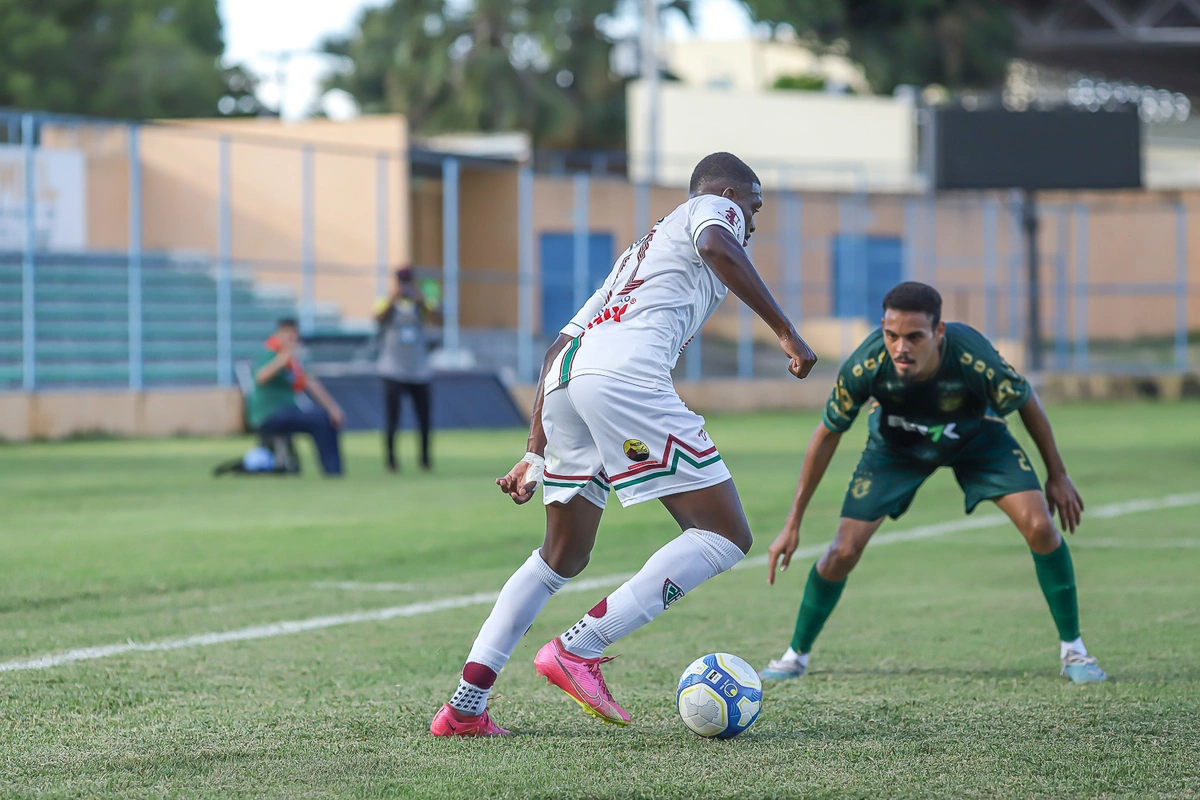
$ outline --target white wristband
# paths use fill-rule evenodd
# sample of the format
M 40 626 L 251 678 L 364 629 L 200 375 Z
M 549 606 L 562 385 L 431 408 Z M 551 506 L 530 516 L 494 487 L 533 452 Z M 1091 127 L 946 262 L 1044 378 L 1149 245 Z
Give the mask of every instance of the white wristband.
M 531 481 L 536 483 L 534 491 L 541 485 L 544 474 L 544 467 L 545 461 L 543 457 L 537 454 L 531 452 L 527 452 L 521 461 L 530 465 L 530 468 L 526 472 L 527 482 Z

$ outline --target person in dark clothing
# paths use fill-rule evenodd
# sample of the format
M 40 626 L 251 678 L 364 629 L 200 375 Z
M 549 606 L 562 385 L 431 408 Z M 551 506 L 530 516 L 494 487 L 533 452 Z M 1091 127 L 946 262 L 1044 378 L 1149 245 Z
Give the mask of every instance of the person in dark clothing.
M 283 319 L 278 322 L 275 333 L 265 341 L 263 350 L 255 364 L 255 390 L 246 401 L 250 425 L 261 434 L 305 433 L 312 436 L 325 476 L 340 476 L 342 472 L 339 432 L 344 422 L 344 412 L 316 377 L 306 375 L 295 354 L 300 335 L 295 320 Z M 316 400 L 321 408 L 301 409 L 296 401 L 296 394 L 306 392 Z
M 421 466 L 426 471 L 430 470 L 431 376 L 427 362 L 426 321 L 436 309 L 416 283 L 411 267 L 396 271 L 396 285 L 390 296 L 377 304 L 376 319 L 380 327 L 378 367 L 384 390 L 385 426 L 384 435 L 386 465 L 390 472 L 399 471 L 395 451 L 395 436 L 399 423 L 402 394 L 411 397 L 420 432 Z

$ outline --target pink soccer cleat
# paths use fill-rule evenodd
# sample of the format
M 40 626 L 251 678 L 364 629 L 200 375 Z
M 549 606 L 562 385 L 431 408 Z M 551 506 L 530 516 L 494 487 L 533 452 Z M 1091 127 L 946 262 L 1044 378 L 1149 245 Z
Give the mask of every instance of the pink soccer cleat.
M 580 705 L 585 712 L 607 723 L 623 726 L 630 724 L 630 716 L 614 700 L 600 671 L 600 665 L 613 660 L 612 658 L 584 658 L 568 652 L 562 645 L 560 639 L 556 637 L 539 650 L 534 660 L 535 670 L 552 684 L 557 686 Z
M 444 737 L 455 736 L 482 736 L 487 737 L 508 735 L 511 731 L 501 728 L 492 721 L 486 709 L 481 714 L 473 716 L 463 714 L 446 702 L 430 723 L 430 729 L 431 735 Z

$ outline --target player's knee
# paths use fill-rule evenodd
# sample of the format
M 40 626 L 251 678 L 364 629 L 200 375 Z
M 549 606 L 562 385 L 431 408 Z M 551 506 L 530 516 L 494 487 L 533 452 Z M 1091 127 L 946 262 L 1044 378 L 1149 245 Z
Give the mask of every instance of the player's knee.
M 1061 537 L 1055 526 L 1053 519 L 1046 514 L 1035 514 L 1022 525 L 1022 531 L 1030 547 L 1034 552 L 1041 553 L 1051 552 L 1057 548 L 1061 541 Z
M 844 539 L 837 539 L 830 547 L 826 555 L 826 561 L 831 570 L 839 576 L 843 576 L 853 569 L 862 555 L 863 546 L 854 540 Z
M 558 575 L 564 578 L 574 578 L 584 570 L 590 561 L 590 553 L 572 553 L 561 549 L 547 554 L 543 547 L 543 557 L 549 567 Z

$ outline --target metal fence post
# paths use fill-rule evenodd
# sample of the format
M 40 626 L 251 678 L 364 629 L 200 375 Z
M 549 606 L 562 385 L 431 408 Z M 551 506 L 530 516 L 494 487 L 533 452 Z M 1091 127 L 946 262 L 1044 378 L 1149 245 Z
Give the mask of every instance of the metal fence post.
M 737 374 L 739 379 L 752 379 L 754 370 L 753 357 L 753 313 L 745 303 L 737 301 L 737 330 L 738 334 L 737 349 Z M 753 243 L 746 250 L 753 261 Z
M 635 184 L 634 191 L 634 223 L 635 240 L 639 239 L 647 233 L 651 227 L 650 214 L 650 185 L 644 181 Z
M 444 327 L 444 348 L 452 353 L 459 350 L 459 291 L 459 161 L 455 158 L 445 158 L 442 163 L 443 193 L 443 271 L 444 294 L 443 303 Z
M 984 334 L 990 339 L 995 339 L 998 334 L 998 298 L 997 283 L 998 261 L 998 210 L 994 199 L 988 197 L 983 201 L 982 216 L 983 229 L 982 234 L 984 289 Z
M 1009 276 L 1008 307 L 1008 337 L 1020 341 L 1023 336 L 1021 313 L 1022 306 L 1020 280 L 1021 268 L 1023 264 L 1022 251 L 1023 238 L 1019 194 L 1014 189 L 1010 194 L 1008 206 L 1010 226 L 1008 239 L 1009 247 L 1008 270 Z
M 314 206 L 315 202 L 314 149 L 312 145 L 305 145 L 302 150 L 302 290 L 300 315 L 301 331 L 304 335 L 313 335 L 315 327 L 315 221 Z
M 703 355 L 702 340 L 702 328 L 687 345 L 685 352 L 685 378 L 689 381 L 700 381 L 703 376 L 702 359 Z
M 937 200 L 935 194 L 931 193 L 924 198 L 924 228 L 922 232 L 923 246 L 923 257 L 920 263 L 918 280 L 931 285 L 936 285 L 937 279 L 938 258 L 937 247 Z
M 143 245 L 142 216 L 143 211 L 142 182 L 142 167 L 140 153 L 140 125 L 131 124 L 128 133 L 129 185 L 128 300 L 128 369 L 130 390 L 140 391 L 144 386 L 143 365 L 142 253 Z
M 919 201 L 909 198 L 904 201 L 903 212 L 902 267 L 902 278 L 906 281 L 916 280 L 920 255 L 918 251 L 920 243 L 920 210 Z
M 590 211 L 589 207 L 590 183 L 588 173 L 578 172 L 574 174 L 573 257 L 573 305 L 576 310 L 582 308 L 592 291 L 589 279 L 589 239 Z
M 518 375 L 521 381 L 531 383 L 535 381 L 533 316 L 534 312 L 534 218 L 534 177 L 532 167 L 525 163 L 518 170 L 518 293 L 517 345 Z
M 784 190 L 781 206 L 782 218 L 780 225 L 784 301 L 786 312 L 795 326 L 799 328 L 802 312 L 802 266 L 803 252 L 802 217 L 803 208 L 801 199 L 793 190 Z
M 381 298 L 388 297 L 388 265 L 390 260 L 389 221 L 389 178 L 388 173 L 390 162 L 388 154 L 380 152 L 377 156 L 376 200 L 376 295 Z
M 1056 214 L 1056 251 L 1054 263 L 1055 270 L 1055 364 L 1058 370 L 1065 370 L 1068 365 L 1069 346 L 1067 328 L 1068 306 L 1067 252 L 1069 243 L 1068 218 L 1069 211 L 1065 205 L 1059 205 Z
M 1188 245 L 1187 222 L 1187 209 L 1181 200 L 1175 202 L 1176 246 L 1175 312 L 1176 316 L 1175 345 L 1175 368 L 1181 372 L 1187 371 L 1188 365 Z
M 232 257 L 231 202 L 231 139 L 227 134 L 219 139 L 218 238 L 217 312 L 217 371 L 218 385 L 231 386 L 233 382 L 232 351 Z
M 23 152 L 24 184 L 24 226 L 22 272 L 22 340 L 23 362 L 23 391 L 32 392 L 36 387 L 35 282 L 34 278 L 36 239 L 36 175 L 35 152 L 36 121 L 33 114 L 24 114 L 21 119 L 21 132 Z
M 1074 214 L 1075 266 L 1074 274 L 1075 288 L 1074 296 L 1075 302 L 1074 362 L 1073 367 L 1078 372 L 1088 371 L 1089 325 L 1088 317 L 1089 295 L 1089 219 L 1087 206 L 1077 203 Z

